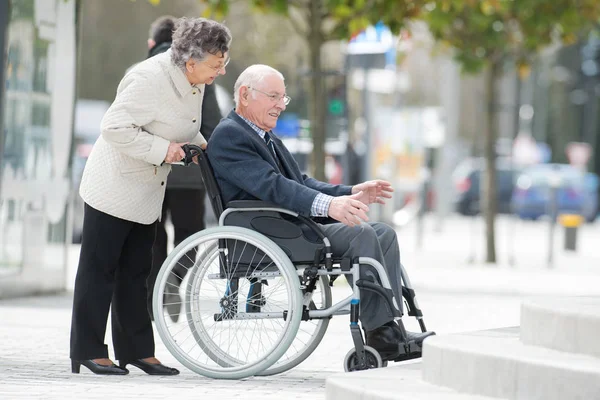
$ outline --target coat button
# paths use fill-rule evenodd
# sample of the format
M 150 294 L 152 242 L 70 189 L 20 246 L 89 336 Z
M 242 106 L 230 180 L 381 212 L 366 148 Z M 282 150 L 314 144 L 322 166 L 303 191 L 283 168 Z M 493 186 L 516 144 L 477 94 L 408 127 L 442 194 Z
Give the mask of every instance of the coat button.
M 164 186 L 164 181 L 162 181 L 161 184 L 161 186 Z
M 197 119 L 195 118 L 191 121 L 194 123 L 196 123 Z
M 197 93 L 194 89 L 194 91 L 192 91 L 192 94 L 195 95 Z

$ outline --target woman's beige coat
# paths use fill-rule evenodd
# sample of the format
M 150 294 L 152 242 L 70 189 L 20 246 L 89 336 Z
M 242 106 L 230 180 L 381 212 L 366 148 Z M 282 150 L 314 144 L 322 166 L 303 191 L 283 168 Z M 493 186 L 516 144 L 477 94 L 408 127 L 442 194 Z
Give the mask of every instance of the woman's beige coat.
M 171 50 L 138 64 L 128 72 L 119 84 L 115 100 L 103 118 L 101 125 L 101 134 L 94 146 L 85 167 L 80 188 L 80 195 L 87 204 L 100 211 L 119 218 L 143 224 L 151 224 L 160 217 L 167 179 L 171 166 L 163 163 L 170 142 L 189 142 L 200 145 L 207 143 L 199 131 L 200 127 L 204 85 L 192 86 L 181 69 L 171 63 Z

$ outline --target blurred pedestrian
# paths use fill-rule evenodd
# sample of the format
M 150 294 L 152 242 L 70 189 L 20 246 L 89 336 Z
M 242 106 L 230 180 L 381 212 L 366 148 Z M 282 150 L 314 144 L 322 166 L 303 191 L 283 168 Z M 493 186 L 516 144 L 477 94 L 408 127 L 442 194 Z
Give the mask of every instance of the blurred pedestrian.
M 85 203 L 82 242 L 74 293 L 70 348 L 72 372 L 79 373 L 81 364 L 97 374 L 127 374 L 126 364 L 131 364 L 151 375 L 175 375 L 180 371 L 165 366 L 154 356 L 155 348 L 152 325 L 146 306 L 147 292 L 146 281 L 152 264 L 152 247 L 165 193 L 165 183 L 171 168 L 170 163 L 181 160 L 185 154 L 180 146 L 189 142 L 204 146 L 206 141 L 199 131 L 204 85 L 213 83 L 216 77 L 225 73 L 231 36 L 228 28 L 212 20 L 183 18 L 177 21 L 171 48 L 165 52 L 142 62 L 131 69 L 120 82 L 114 101 L 102 120 L 101 135 L 96 142 L 85 167 L 79 192 Z M 104 342 L 109 309 L 111 309 L 112 338 L 118 367 L 108 357 L 108 349 Z
M 168 237 L 165 225 L 168 214 L 174 229 L 174 247 L 191 235 L 205 228 L 205 200 L 206 192 L 199 168 L 190 168 L 182 166 L 174 165 L 167 179 L 165 197 L 162 207 L 162 216 L 157 225 L 156 237 L 152 251 L 152 269 L 148 278 L 148 311 L 154 320 L 152 305 L 153 291 L 158 273 L 167 256 Z M 165 52 L 171 47 L 173 30 L 176 18 L 171 16 L 161 16 L 151 24 L 148 46 L 149 50 L 148 58 Z M 178 288 L 194 258 L 194 254 L 190 254 L 187 260 L 190 265 L 178 264 L 168 278 L 169 282 L 165 289 L 168 293 L 164 302 L 168 314 L 173 321 L 178 322 L 181 306 L 181 301 Z M 216 97 L 215 86 L 207 84 L 204 88 L 204 96 L 202 104 L 202 114 L 200 131 L 207 141 L 222 117 Z

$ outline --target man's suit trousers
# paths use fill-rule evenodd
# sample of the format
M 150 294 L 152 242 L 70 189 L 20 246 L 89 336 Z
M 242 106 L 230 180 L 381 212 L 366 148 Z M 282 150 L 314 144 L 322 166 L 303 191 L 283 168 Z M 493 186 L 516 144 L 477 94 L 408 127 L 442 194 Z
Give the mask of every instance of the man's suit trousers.
M 402 307 L 400 262 L 399 245 L 395 231 L 389 225 L 381 223 L 363 223 L 359 226 L 349 227 L 340 223 L 321 226 L 326 236 L 330 240 L 334 257 L 370 257 L 380 262 L 386 271 L 398 307 Z M 369 331 L 395 319 L 384 299 L 378 294 L 364 290 L 360 294 L 360 318 L 363 328 Z M 361 265 L 360 278 L 373 278 L 375 283 L 381 284 L 378 274 L 372 266 Z
M 70 358 L 76 360 L 84 360 L 108 357 L 108 349 L 104 342 L 109 310 L 111 310 L 112 337 L 116 359 L 126 361 L 154 356 L 155 347 L 151 321 L 146 306 L 146 280 L 151 267 L 152 247 L 155 234 L 156 224 L 145 225 L 117 218 L 97 210 L 85 203 L 82 243 L 74 293 L 71 333 Z

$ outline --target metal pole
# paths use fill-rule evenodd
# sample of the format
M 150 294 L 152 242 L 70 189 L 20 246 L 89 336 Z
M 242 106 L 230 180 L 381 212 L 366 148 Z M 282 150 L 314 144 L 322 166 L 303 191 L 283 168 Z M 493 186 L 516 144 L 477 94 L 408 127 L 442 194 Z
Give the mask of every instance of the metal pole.
M 511 267 L 515 265 L 515 252 L 514 248 L 515 228 L 517 218 L 512 207 L 512 199 L 510 206 L 510 212 L 507 231 L 509 236 L 507 245 L 508 255 L 508 263 Z M 522 82 L 518 70 L 516 70 L 515 105 L 513 112 L 514 112 L 514 128 L 513 143 L 519 132 L 520 128 L 520 115 L 521 93 Z M 509 150 L 509 171 L 511 179 L 511 187 L 514 188 L 515 184 L 515 173 L 513 151 L 512 143 Z
M 554 236 L 556 217 L 555 218 L 556 208 L 556 200 L 557 190 L 555 187 L 551 187 L 550 192 L 551 190 L 550 196 L 551 200 L 550 205 L 550 219 L 549 230 L 548 253 L 548 267 L 552 269 L 554 262 Z
M 370 95 L 368 87 L 368 80 L 370 68 L 367 66 L 363 68 L 363 79 L 362 98 L 364 126 L 364 143 L 366 148 L 363 157 L 362 179 L 360 180 L 363 182 L 371 179 L 371 142 L 372 140 L 370 128 Z
M 420 189 L 418 193 L 420 206 L 418 211 L 416 224 L 417 232 L 416 231 L 417 237 L 416 245 L 417 249 L 421 249 L 423 244 L 423 236 L 424 230 L 423 226 L 424 222 L 424 218 L 427 202 L 427 186 L 428 176 L 424 175 L 421 180 L 421 184 Z M 424 162 L 425 168 L 428 164 L 431 150 L 425 146 L 424 150 Z
M 482 115 L 484 111 L 484 106 L 480 103 L 477 104 L 478 112 L 474 113 L 476 130 L 473 136 L 473 147 L 472 156 L 476 161 L 480 156 L 481 140 L 482 140 L 481 135 L 476 132 L 482 132 Z M 470 215 L 470 252 L 467 261 L 470 265 L 476 262 L 476 244 L 475 238 L 477 231 L 477 215 Z M 481 183 L 482 176 L 480 172 L 479 207 L 479 211 L 481 214 L 482 206 L 481 208 L 483 193 L 483 186 Z M 479 96 L 483 96 L 483 93 L 479 92 Z
M 4 100 L 6 83 L 5 71 L 5 67 L 7 60 L 5 60 L 6 50 L 8 35 L 7 33 L 10 16 L 10 0 L 0 0 L 0 161 L 1 161 L 4 153 L 4 144 L 5 140 L 4 135 Z M 2 176 L 2 161 L 0 163 L 0 176 Z M 1 193 L 1 181 L 0 183 L 0 195 Z
M 554 263 L 554 235 L 556 222 L 558 211 L 558 202 L 557 198 L 558 194 L 558 190 L 561 185 L 561 178 L 558 170 L 551 172 L 549 180 L 550 200 L 549 215 L 550 219 L 549 228 L 548 257 L 548 268 L 552 268 Z

